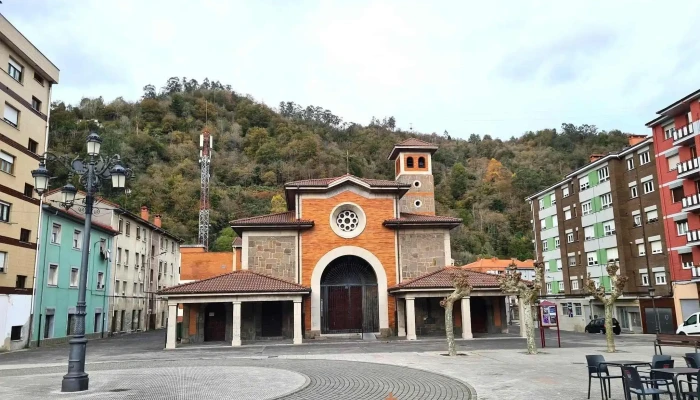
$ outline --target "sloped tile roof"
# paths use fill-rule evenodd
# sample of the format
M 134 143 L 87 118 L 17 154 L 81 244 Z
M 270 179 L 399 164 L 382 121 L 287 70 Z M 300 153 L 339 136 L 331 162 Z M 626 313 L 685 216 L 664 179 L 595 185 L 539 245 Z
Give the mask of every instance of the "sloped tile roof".
M 363 182 L 372 187 L 387 187 L 391 188 L 396 187 L 410 187 L 410 184 L 403 183 L 392 180 L 386 180 L 362 178 L 349 174 L 347 174 L 337 177 L 301 180 L 286 183 L 285 186 L 291 188 L 295 186 L 327 187 L 337 181 L 348 178 L 353 178 Z
M 158 292 L 159 295 L 194 294 L 233 293 L 256 293 L 279 292 L 295 292 L 306 293 L 311 292 L 309 288 L 271 276 L 247 270 L 240 270 L 213 277 L 166 288 Z
M 425 215 L 406 213 L 401 213 L 399 218 L 388 219 L 383 222 L 383 225 L 389 227 L 395 227 L 413 225 L 433 225 L 456 226 L 458 225 L 463 221 L 459 218 L 449 217 L 445 216 Z
M 240 237 L 236 237 L 233 242 L 232 246 L 235 247 L 242 247 L 242 239 Z
M 411 147 L 419 146 L 434 147 L 438 147 L 434 144 L 430 143 L 414 138 L 409 138 L 395 145 L 398 146 L 413 146 Z
M 415 278 L 401 283 L 389 288 L 389 291 L 394 291 L 402 289 L 438 289 L 443 288 L 448 289 L 453 287 L 452 280 L 453 274 L 461 270 L 467 275 L 470 285 L 474 288 L 499 288 L 498 276 L 493 274 L 488 274 L 475 271 L 462 269 L 458 267 L 446 267 L 427 273 Z
M 425 151 L 429 151 L 430 153 L 434 153 L 438 148 L 437 144 L 430 143 L 414 138 L 408 138 L 400 143 L 396 144 L 393 148 L 388 157 L 389 160 L 394 160 L 397 158 L 400 151 L 410 150 L 412 149 Z
M 294 225 L 313 224 L 313 220 L 304 220 L 296 219 L 295 215 L 295 211 L 288 211 L 286 212 L 269 214 L 265 215 L 246 218 L 230 221 L 231 225 L 240 226 L 265 225 L 285 225 L 289 224 Z

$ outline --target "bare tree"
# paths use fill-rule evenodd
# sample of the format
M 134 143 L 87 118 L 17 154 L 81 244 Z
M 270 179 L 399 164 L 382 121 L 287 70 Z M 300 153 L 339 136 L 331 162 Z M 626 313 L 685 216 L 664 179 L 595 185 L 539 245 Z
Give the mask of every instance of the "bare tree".
M 597 299 L 603 303 L 605 315 L 605 329 L 607 348 L 607 352 L 611 353 L 615 353 L 615 348 L 613 326 L 613 310 L 615 301 L 622 295 L 628 276 L 618 276 L 619 264 L 614 261 L 609 261 L 606 270 L 610 279 L 611 287 L 610 293 L 606 294 L 606 289 L 602 283 L 597 286 L 595 282 L 591 279 L 590 272 L 588 275 L 584 285 L 585 291 L 591 294 Z
M 520 328 L 525 330 L 527 341 L 527 354 L 537 354 L 537 348 L 535 342 L 535 336 L 532 313 L 532 308 L 536 301 L 541 291 L 544 272 L 544 263 L 541 261 L 534 262 L 535 276 L 534 282 L 530 282 L 522 280 L 522 274 L 518 272 L 514 261 L 506 268 L 505 275 L 499 277 L 500 288 L 505 293 L 509 294 L 516 293 L 521 300 L 522 308 L 520 312 L 525 325 Z
M 459 269 L 452 271 L 452 282 L 455 289 L 452 293 L 442 300 L 440 304 L 445 310 L 445 326 L 448 348 L 448 356 L 457 356 L 454 337 L 453 306 L 455 302 L 462 299 L 462 298 L 470 295 L 472 288 L 469 283 L 466 271 Z M 461 325 L 464 326 L 464 320 Z

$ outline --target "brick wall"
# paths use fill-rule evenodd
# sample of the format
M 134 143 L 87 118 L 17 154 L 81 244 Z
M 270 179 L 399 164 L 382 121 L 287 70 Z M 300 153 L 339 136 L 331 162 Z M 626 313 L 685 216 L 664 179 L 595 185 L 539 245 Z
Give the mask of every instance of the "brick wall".
M 416 232 L 412 233 L 404 232 L 399 232 L 401 280 L 411 279 L 446 266 L 445 257 L 445 233 L 430 233 Z
M 233 252 L 181 252 L 181 263 L 180 280 L 198 280 L 216 276 L 233 271 L 232 259 L 233 261 Z
M 257 272 L 263 273 L 293 282 L 295 281 L 295 246 L 296 238 L 293 236 L 248 236 L 248 269 Z

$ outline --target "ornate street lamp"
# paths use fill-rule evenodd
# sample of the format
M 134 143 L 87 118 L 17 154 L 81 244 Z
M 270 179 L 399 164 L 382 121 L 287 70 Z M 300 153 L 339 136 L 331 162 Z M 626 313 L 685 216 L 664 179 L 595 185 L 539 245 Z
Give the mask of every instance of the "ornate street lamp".
M 658 313 L 657 308 L 656 308 L 654 299 L 655 293 L 655 288 L 651 287 L 648 290 L 649 296 L 651 297 L 653 310 L 655 317 L 655 321 L 656 325 L 655 329 L 655 333 L 658 334 L 660 333 L 660 322 Z
M 89 380 L 88 374 L 84 371 L 87 340 L 85 336 L 86 294 L 91 225 L 91 220 L 96 193 L 101 185 L 102 181 L 111 181 L 113 188 L 124 188 L 126 179 L 132 175 L 132 171 L 122 166 L 119 154 L 105 159 L 99 154 L 102 140 L 97 133 L 91 132 L 86 140 L 88 157 L 84 158 L 78 157 L 71 159 L 65 156 L 57 156 L 51 153 L 45 153 L 42 157 L 38 169 L 31 171 L 35 181 L 35 190 L 41 197 L 48 189 L 51 175 L 46 166 L 46 160 L 58 161 L 68 168 L 70 176 L 78 175 L 80 183 L 85 189 L 84 209 L 85 219 L 82 248 L 78 298 L 76 310 L 76 322 L 75 333 L 69 342 L 70 348 L 68 367 L 68 373 L 63 376 L 61 392 L 72 392 L 88 390 Z M 78 189 L 68 182 L 61 190 L 61 206 L 68 209 L 74 206 Z

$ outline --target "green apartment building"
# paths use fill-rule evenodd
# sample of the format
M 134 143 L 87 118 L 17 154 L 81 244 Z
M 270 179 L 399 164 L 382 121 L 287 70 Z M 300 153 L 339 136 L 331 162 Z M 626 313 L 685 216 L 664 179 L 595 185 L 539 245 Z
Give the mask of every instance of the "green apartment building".
M 75 330 L 77 302 L 84 228 L 84 217 L 71 210 L 67 211 L 43 204 L 43 216 L 41 222 L 32 324 L 31 345 L 37 346 L 68 341 Z M 86 299 L 87 304 L 85 326 L 86 338 L 101 337 L 107 330 L 106 318 L 109 306 L 110 257 L 109 251 L 114 236 L 120 233 L 106 225 L 93 221 L 90 236 L 90 250 Z

